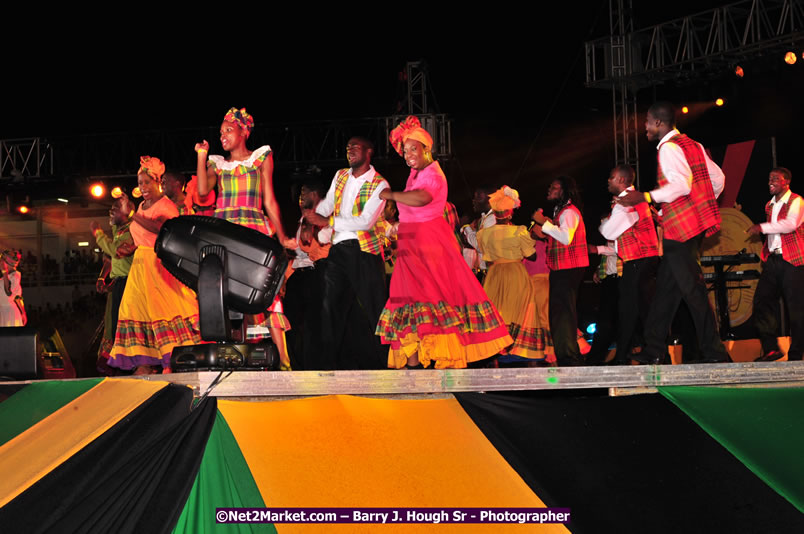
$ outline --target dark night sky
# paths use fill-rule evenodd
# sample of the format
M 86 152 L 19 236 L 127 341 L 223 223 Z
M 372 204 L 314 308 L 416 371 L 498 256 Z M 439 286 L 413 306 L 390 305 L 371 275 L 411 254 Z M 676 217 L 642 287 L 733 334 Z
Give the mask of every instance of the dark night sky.
M 472 183 L 515 183 L 527 200 L 522 212 L 540 204 L 549 181 L 558 171 L 573 174 L 584 186 L 587 207 L 595 217 L 606 203 L 605 178 L 613 160 L 610 92 L 584 88 L 583 41 L 608 34 L 608 0 L 554 3 L 550 16 L 540 8 L 498 8 L 494 14 L 461 7 L 448 12 L 401 5 L 373 6 L 372 21 L 351 16 L 358 8 L 344 5 L 330 23 L 326 13 L 316 12 L 318 22 L 272 13 L 259 33 L 243 29 L 259 14 L 242 14 L 239 21 L 226 14 L 204 14 L 206 23 L 194 31 L 194 20 L 148 22 L 144 13 L 121 13 L 113 23 L 87 28 L 61 26 L 54 12 L 49 20 L 26 23 L 3 36 L 6 64 L 0 99 L 0 138 L 216 126 L 229 106 L 246 106 L 259 123 L 391 115 L 400 88 L 396 76 L 407 60 L 426 59 L 430 69 L 430 82 L 439 110 L 453 117 L 453 137 L 457 164 L 451 168 L 451 199 L 464 203 Z M 792 84 L 801 82 L 803 65 L 794 66 L 799 74 L 792 79 L 771 75 L 761 91 L 730 82 L 735 107 L 705 113 L 684 126 L 692 136 L 708 145 L 771 135 L 795 138 L 792 116 L 800 115 L 800 103 L 791 109 L 781 102 Z M 676 2 L 672 6 L 636 1 L 635 16 L 638 28 L 723 4 L 715 1 Z M 657 97 L 678 100 L 695 97 L 694 90 L 664 87 L 639 92 L 641 112 Z M 650 146 L 644 141 L 642 173 L 652 179 L 655 169 Z M 226 20 L 223 30 L 210 32 L 210 19 Z M 798 150 L 785 148 L 782 156 L 800 162 Z

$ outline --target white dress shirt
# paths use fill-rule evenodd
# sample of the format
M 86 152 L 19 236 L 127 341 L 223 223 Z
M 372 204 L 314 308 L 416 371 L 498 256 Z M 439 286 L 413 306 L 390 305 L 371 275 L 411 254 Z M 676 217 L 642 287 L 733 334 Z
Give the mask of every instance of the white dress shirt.
M 680 133 L 674 128 L 662 138 L 657 146 L 659 163 L 662 173 L 668 181 L 666 185 L 650 192 L 651 198 L 658 203 L 668 203 L 681 197 L 690 194 L 693 180 L 692 172 L 681 147 L 675 143 L 667 143 L 671 138 Z M 722 171 L 710 158 L 700 143 L 697 143 L 703 152 L 714 193 L 714 197 L 718 198 L 724 189 L 725 177 Z
M 578 226 L 580 222 L 580 218 L 575 210 L 569 209 L 564 209 L 559 218 L 559 225 L 557 226 L 549 221 L 545 222 L 542 227 L 543 233 L 552 237 L 561 243 L 565 246 L 571 244 Z
M 605 257 L 606 264 L 605 265 L 605 272 L 606 276 L 618 275 L 617 263 L 618 257 L 612 241 L 608 241 L 606 246 L 597 246 L 597 253 L 600 255 Z
M 360 216 L 352 216 L 352 210 L 360 190 L 364 183 L 373 179 L 376 174 L 374 167 L 370 166 L 367 172 L 357 177 L 353 176 L 352 169 L 349 169 L 346 183 L 342 191 L 340 213 L 334 219 L 333 224 L 334 236 L 332 240 L 333 245 L 349 239 L 358 239 L 356 231 L 367 231 L 373 228 L 385 205 L 385 201 L 379 198 L 379 194 L 388 187 L 387 181 L 380 184 L 374 191 L 365 205 Z M 335 191 L 337 180 L 334 179 L 325 197 L 316 208 L 316 213 L 324 217 L 328 217 L 334 213 L 335 203 Z
M 776 250 L 782 250 L 782 245 L 781 234 L 794 232 L 801 224 L 804 213 L 801 209 L 801 197 L 796 198 L 791 204 L 785 218 L 781 220 L 777 220 L 782 206 L 788 202 L 791 196 L 791 192 L 789 189 L 778 202 L 774 196 L 771 200 L 772 211 L 771 212 L 771 221 L 759 224 L 762 232 L 767 235 L 768 250 L 772 253 Z
M 486 269 L 488 264 L 481 258 L 477 251 L 478 246 L 477 241 L 477 231 L 467 224 L 461 230 L 467 242 L 473 248 L 464 248 L 463 251 L 464 258 L 468 265 L 472 268 L 477 265 L 479 269 Z M 480 220 L 478 225 L 478 229 L 490 228 L 496 224 L 496 218 L 493 213 L 492 209 L 481 215 Z
M 618 249 L 616 240 L 627 230 L 639 221 L 639 215 L 635 206 L 627 207 L 615 202 L 610 216 L 602 222 L 599 228 L 600 234 L 609 241 L 614 243 L 613 248 L 616 254 Z M 630 186 L 617 196 L 622 197 L 630 191 L 634 190 L 634 186 Z
M 296 234 L 296 241 L 297 245 L 295 249 L 295 257 L 291 265 L 293 269 L 300 269 L 314 266 L 314 262 L 310 259 L 308 254 L 300 248 L 301 237 L 300 237 L 302 225 L 304 218 L 302 217 L 299 222 L 299 225 Z

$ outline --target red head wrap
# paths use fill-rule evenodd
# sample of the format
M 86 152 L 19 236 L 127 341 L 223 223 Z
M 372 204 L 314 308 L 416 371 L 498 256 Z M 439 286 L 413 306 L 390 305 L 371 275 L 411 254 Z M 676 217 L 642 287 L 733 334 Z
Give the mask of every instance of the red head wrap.
M 431 150 L 433 145 L 433 140 L 429 133 L 421 127 L 419 119 L 415 116 L 409 116 L 390 132 L 389 139 L 392 145 L 399 155 L 403 154 L 404 143 L 409 139 L 413 139 L 422 143 L 427 151 Z

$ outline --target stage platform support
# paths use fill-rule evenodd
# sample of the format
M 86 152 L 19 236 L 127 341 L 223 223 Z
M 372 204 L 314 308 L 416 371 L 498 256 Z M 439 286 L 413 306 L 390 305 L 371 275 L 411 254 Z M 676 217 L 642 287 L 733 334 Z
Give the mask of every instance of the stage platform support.
M 208 393 L 216 397 L 262 400 L 337 394 L 402 397 L 407 396 L 442 395 L 468 391 L 499 391 L 554 390 L 605 388 L 613 395 L 655 392 L 656 386 L 685 385 L 794 387 L 804 387 L 804 361 L 792 362 L 662 365 L 478 369 L 440 370 L 313 371 L 276 372 L 250 371 L 234 372 Z M 196 395 L 202 395 L 220 372 L 206 371 L 132 377 L 128 379 L 163 380 L 192 387 Z

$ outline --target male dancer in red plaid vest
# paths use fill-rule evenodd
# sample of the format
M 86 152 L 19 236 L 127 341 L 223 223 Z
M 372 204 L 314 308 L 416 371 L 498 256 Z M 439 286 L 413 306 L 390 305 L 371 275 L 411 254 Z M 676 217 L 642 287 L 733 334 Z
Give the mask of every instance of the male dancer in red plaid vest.
M 646 202 L 630 207 L 615 203 L 611 215 L 599 228 L 601 235 L 615 243 L 615 251 L 623 262 L 622 276 L 619 282 L 617 351 L 614 362 L 623 364 L 628 363 L 635 337 L 642 340 L 642 330 L 637 331 L 637 325 L 640 317 L 647 317 L 653 297 L 658 263 L 658 239 L 650 207 Z M 628 165 L 620 165 L 611 171 L 608 180 L 608 191 L 617 198 L 621 197 L 634 190 L 633 184 L 635 175 L 634 170 Z
M 791 343 L 787 360 L 801 360 L 804 349 L 804 310 L 801 300 L 804 296 L 804 236 L 802 198 L 790 190 L 791 172 L 782 166 L 772 169 L 769 176 L 769 189 L 773 197 L 767 204 L 765 209 L 767 222 L 751 226 L 746 232 L 753 235 L 766 234 L 767 238 L 762 251 L 763 270 L 754 295 L 753 316 L 764 353 L 757 361 L 773 361 L 783 357 L 777 343 L 778 324 L 776 318 L 779 307 L 779 296 L 783 297 L 787 306 L 790 323 Z
M 658 141 L 658 188 L 648 193 L 632 191 L 617 199 L 622 206 L 633 206 L 645 202 L 655 202 L 661 205 L 663 231 L 663 256 L 658 269 L 656 291 L 645 325 L 646 348 L 633 358 L 644 363 L 661 363 L 665 358 L 670 325 L 682 298 L 689 308 L 700 344 L 702 358 L 699 363 L 729 362 L 730 358 L 719 337 L 713 312 L 708 300 L 706 289 L 698 259 L 703 238 L 719 231 L 721 219 L 716 199 L 723 190 L 725 178 L 721 170 L 706 154 L 702 146 L 675 129 L 675 108 L 669 102 L 658 102 L 649 108 L 645 125 L 647 137 L 650 141 Z
M 380 192 L 388 187 L 388 182 L 370 165 L 374 149 L 372 141 L 361 137 L 353 137 L 347 142 L 346 153 L 350 167 L 337 172 L 326 196 L 315 209 L 303 210 L 303 217 L 314 226 L 333 226 L 334 233 L 324 276 L 321 343 L 323 367 L 329 369 L 352 367 L 371 369 L 383 369 L 387 363 L 387 346 L 383 347 L 374 332 L 382 310 L 388 298 L 383 259 L 383 236 L 376 226 L 386 203 L 379 196 Z M 350 325 L 350 332 L 365 332 L 370 338 L 371 354 L 353 364 L 345 365 L 337 360 L 344 337 L 348 307 L 352 300 L 352 294 L 356 295 L 357 303 L 362 313 L 350 315 L 365 319 L 358 325 Z
M 549 278 L 549 321 L 557 362 L 561 366 L 581 365 L 583 362 L 577 340 L 577 296 L 585 269 L 589 264 L 585 227 L 581 213 L 581 201 L 574 179 L 567 176 L 560 176 L 552 182 L 548 191 L 547 200 L 555 204 L 553 222 L 544 215 L 541 210 L 537 210 L 532 217 L 535 223 L 541 227 L 541 231 L 547 238 L 547 264 L 550 269 Z

